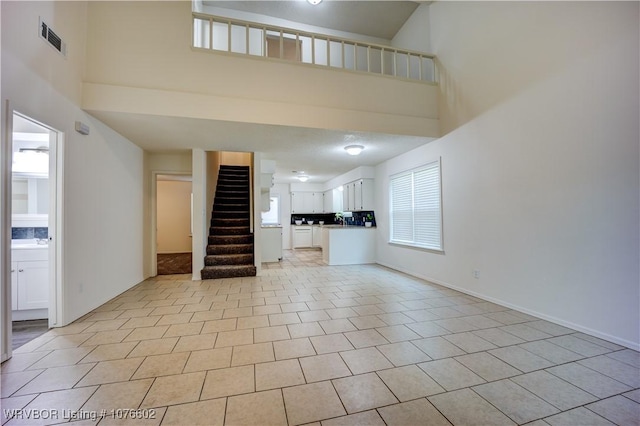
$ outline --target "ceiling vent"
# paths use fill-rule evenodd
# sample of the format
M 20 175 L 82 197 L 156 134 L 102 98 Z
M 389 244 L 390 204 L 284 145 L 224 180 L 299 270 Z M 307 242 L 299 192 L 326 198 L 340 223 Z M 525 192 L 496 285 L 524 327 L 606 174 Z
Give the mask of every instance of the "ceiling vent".
M 55 49 L 64 56 L 66 57 L 66 44 L 40 17 L 39 35 L 51 45 Z

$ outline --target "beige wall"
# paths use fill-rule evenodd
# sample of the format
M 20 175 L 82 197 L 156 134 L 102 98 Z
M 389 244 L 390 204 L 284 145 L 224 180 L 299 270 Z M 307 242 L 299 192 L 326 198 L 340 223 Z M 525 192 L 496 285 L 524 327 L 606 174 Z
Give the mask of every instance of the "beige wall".
M 158 180 L 157 185 L 157 253 L 184 253 L 192 251 L 191 228 L 191 181 L 172 181 Z
M 5 100 L 9 101 L 11 107 L 64 133 L 64 170 L 62 207 L 64 216 L 63 226 L 58 237 L 63 245 L 61 254 L 63 297 L 63 323 L 69 323 L 140 282 L 143 278 L 143 151 L 128 140 L 88 114 L 79 107 L 86 46 L 87 2 L 11 2 L 1 1 L 1 87 L 2 111 L 0 128 L 7 129 Z M 40 16 L 67 42 L 68 54 L 66 59 L 39 37 L 37 29 Z M 90 135 L 81 135 L 74 130 L 75 120 L 90 125 Z M 2 146 L 6 146 L 6 132 L 2 131 Z
M 443 70 L 441 106 L 447 134 L 440 139 L 379 165 L 376 169 L 376 214 L 378 226 L 378 262 L 636 349 L 640 348 L 639 229 L 640 224 L 639 67 L 639 2 L 433 2 L 430 7 L 431 44 Z M 437 254 L 388 244 L 388 176 L 442 158 L 444 254 Z M 474 269 L 480 270 L 479 280 L 473 277 Z
M 436 86 L 423 83 L 402 81 L 391 78 L 298 65 L 269 60 L 262 60 L 193 50 L 190 46 L 192 37 L 191 2 L 89 2 L 86 76 L 83 95 L 84 108 L 94 111 L 118 111 L 134 113 L 320 128 L 333 128 L 438 137 Z M 216 146 L 204 147 L 213 150 Z
M 253 157 L 251 153 L 237 152 L 220 152 L 220 164 L 223 165 L 251 166 Z

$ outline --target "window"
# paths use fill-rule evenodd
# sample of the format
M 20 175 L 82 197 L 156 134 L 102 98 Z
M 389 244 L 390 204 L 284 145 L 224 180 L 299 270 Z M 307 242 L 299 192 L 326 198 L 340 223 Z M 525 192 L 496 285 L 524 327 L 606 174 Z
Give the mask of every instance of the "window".
M 441 190 L 440 162 L 439 160 L 419 168 L 392 176 L 390 180 L 390 215 L 391 219 L 390 242 L 400 244 L 441 251 L 443 250 L 442 235 Z
M 262 225 L 280 225 L 279 214 L 279 195 L 275 195 L 270 197 L 270 210 L 266 212 L 262 212 Z

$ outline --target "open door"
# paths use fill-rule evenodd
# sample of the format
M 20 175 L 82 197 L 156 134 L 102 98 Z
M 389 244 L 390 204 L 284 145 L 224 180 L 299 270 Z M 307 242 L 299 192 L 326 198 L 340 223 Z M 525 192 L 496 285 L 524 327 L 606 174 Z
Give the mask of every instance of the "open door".
M 58 237 L 61 225 L 60 180 L 59 157 L 61 152 L 62 136 L 60 132 L 31 118 L 7 108 L 8 113 L 7 122 L 11 130 L 6 133 L 7 143 L 3 152 L 7 172 L 3 176 L 3 205 L 3 262 L 9 267 L 10 275 L 4 274 L 2 278 L 3 293 L 2 307 L 3 357 L 9 358 L 13 349 L 21 346 L 51 328 L 61 324 L 60 256 L 61 245 Z

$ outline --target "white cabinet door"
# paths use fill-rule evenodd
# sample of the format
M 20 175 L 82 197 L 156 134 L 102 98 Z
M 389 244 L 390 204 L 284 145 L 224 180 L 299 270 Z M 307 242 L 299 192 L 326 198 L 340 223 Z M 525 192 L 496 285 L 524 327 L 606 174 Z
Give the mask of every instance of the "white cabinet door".
M 312 246 L 315 247 L 321 247 L 322 245 L 322 227 L 320 226 L 312 226 Z
M 313 193 L 307 192 L 309 193 L 302 193 L 303 203 L 303 209 L 300 213 L 313 213 L 314 201 L 313 197 Z
M 291 212 L 294 213 L 303 213 L 304 204 L 303 195 L 304 193 L 297 192 L 295 193 L 291 193 Z
M 357 183 L 353 182 L 349 184 L 348 185 L 348 207 L 349 205 L 348 211 L 352 211 L 356 210 L 355 188 L 356 184 Z
M 323 195 L 323 212 L 325 213 L 329 213 L 334 212 L 334 207 L 333 190 L 328 190 L 330 191 L 326 191 Z
M 315 213 L 322 213 L 324 210 L 324 194 L 321 192 L 316 192 L 312 193 L 312 212 Z
M 349 184 L 343 185 L 342 196 L 342 209 L 347 212 L 351 211 L 351 205 L 353 197 L 349 192 L 349 189 L 351 186 L 350 182 Z
M 363 209 L 362 196 L 362 180 L 361 180 L 354 182 L 354 209 L 357 210 L 361 210 Z
M 11 262 L 11 298 L 12 310 L 18 310 L 18 267 L 17 262 Z
M 312 231 L 311 226 L 294 226 L 293 229 L 293 248 L 312 247 Z
M 19 310 L 48 308 L 49 292 L 49 284 L 48 261 L 26 261 L 24 262 L 18 262 L 18 297 L 17 304 Z
M 361 181 L 362 205 L 361 210 L 374 210 L 374 183 L 373 179 L 362 179 Z
M 322 213 L 324 210 L 324 194 L 321 192 L 296 192 L 291 194 L 292 204 L 291 212 L 296 214 L 307 213 Z

